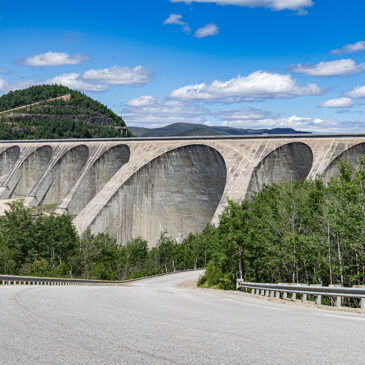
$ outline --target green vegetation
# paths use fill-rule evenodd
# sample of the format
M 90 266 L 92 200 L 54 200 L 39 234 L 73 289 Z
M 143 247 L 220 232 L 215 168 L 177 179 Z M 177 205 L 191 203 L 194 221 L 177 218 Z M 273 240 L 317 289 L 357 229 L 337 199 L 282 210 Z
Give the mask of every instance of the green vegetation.
M 101 138 L 120 137 L 120 131 L 116 128 L 125 126 L 124 120 L 105 106 L 81 93 L 63 86 L 55 85 L 40 85 L 21 90 L 11 91 L 7 94 L 0 97 L 0 140 L 19 139 L 45 139 L 68 138 Z M 64 100 L 60 99 L 54 100 L 49 100 L 54 98 L 67 95 L 70 94 L 70 100 Z M 24 108 L 18 108 L 23 106 L 28 106 Z
M 156 247 L 149 249 L 146 241 L 139 238 L 134 239 L 125 246 L 119 246 L 114 239 L 105 234 L 92 235 L 88 232 L 80 238 L 71 222 L 71 217 L 67 215 L 42 215 L 34 216 L 32 211 L 18 202 L 11 204 L 11 208 L 4 217 L 0 217 L 0 273 L 7 274 L 65 277 L 74 277 L 113 280 L 120 280 L 177 270 L 191 269 L 204 266 L 209 256 L 208 240 L 196 238 L 201 237 L 207 238 L 211 235 L 212 227 L 208 227 L 202 234 L 193 237 L 191 234 L 182 244 L 178 244 L 163 232 Z
M 9 274 L 58 276 L 119 280 L 178 270 L 206 267 L 206 272 L 200 281 L 200 286 L 233 289 L 237 278 L 241 277 L 247 281 L 270 282 L 319 283 L 323 285 L 338 284 L 349 286 L 365 283 L 365 159 L 361 168 L 355 172 L 348 163 L 340 163 L 340 173 L 325 186 L 320 179 L 302 182 L 292 181 L 266 187 L 249 202 L 245 201 L 239 204 L 230 201 L 221 216 L 217 228 L 209 224 L 204 231 L 195 235 L 191 234 L 179 244 L 163 232 L 156 247 L 149 249 L 146 241 L 140 238 L 133 239 L 125 246 L 120 246 L 106 234 L 91 235 L 89 231 L 80 238 L 71 222 L 71 216 L 35 213 L 20 203 L 13 203 L 10 210 L 0 220 L 0 273 Z M 49 206 L 38 210 L 48 212 Z
M 341 163 L 339 176 L 332 178 L 327 187 L 319 180 L 301 182 L 293 181 L 266 187 L 253 198 L 251 202 L 244 201 L 240 204 L 230 202 L 221 216 L 211 242 L 212 258 L 207 267 L 206 274 L 200 281 L 200 285 L 231 289 L 235 288 L 235 280 L 241 277 L 247 281 L 266 282 L 320 283 L 324 285 L 337 284 L 348 286 L 365 283 L 365 170 L 364 165 L 355 173 L 347 163 Z

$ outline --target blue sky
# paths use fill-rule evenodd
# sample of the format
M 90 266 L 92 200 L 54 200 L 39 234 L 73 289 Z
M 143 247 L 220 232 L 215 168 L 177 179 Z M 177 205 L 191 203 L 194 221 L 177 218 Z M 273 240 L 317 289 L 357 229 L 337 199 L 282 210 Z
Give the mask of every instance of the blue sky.
M 365 1 L 357 0 L 163 0 L 74 1 L 64 0 L 60 2 L 2 0 L 0 6 L 0 93 L 38 83 L 60 83 L 82 91 L 122 114 L 128 125 L 155 127 L 177 122 L 200 123 L 247 128 L 265 128 L 286 127 L 317 132 L 365 132 L 365 27 L 363 19 L 365 12 Z

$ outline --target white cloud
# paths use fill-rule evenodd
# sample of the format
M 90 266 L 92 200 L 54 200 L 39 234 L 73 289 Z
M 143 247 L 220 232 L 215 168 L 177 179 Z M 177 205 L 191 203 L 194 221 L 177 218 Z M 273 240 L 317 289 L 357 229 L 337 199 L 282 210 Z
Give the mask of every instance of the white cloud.
M 85 55 L 77 54 L 72 56 L 66 53 L 52 52 L 51 51 L 46 53 L 40 54 L 34 56 L 21 59 L 15 61 L 14 64 L 23 64 L 29 66 L 35 67 L 50 66 L 71 65 L 75 65 L 79 64 L 83 61 L 89 59 L 89 57 Z
M 342 97 L 338 98 L 330 99 L 319 104 L 319 107 L 328 108 L 349 108 L 353 106 L 354 104 L 352 99 L 348 97 Z
M 216 24 L 210 23 L 199 29 L 195 32 L 194 36 L 197 38 L 202 38 L 219 34 L 219 28 Z
M 171 2 L 176 3 L 182 3 L 190 4 L 194 2 L 199 3 L 214 3 L 218 5 L 233 5 L 252 8 L 257 7 L 261 7 L 268 8 L 279 11 L 287 9 L 290 10 L 301 10 L 305 8 L 313 6 L 314 4 L 312 0 L 170 0 Z
M 189 100 L 202 101 L 225 102 L 230 103 L 250 100 L 254 100 L 260 98 L 289 98 L 301 95 L 317 95 L 321 93 L 321 89 L 315 84 L 309 84 L 303 87 L 298 86 L 296 82 L 291 75 L 287 74 L 270 73 L 259 70 L 250 74 L 245 77 L 239 76 L 227 81 L 214 81 L 210 84 L 205 83 L 190 85 L 177 89 L 170 93 L 169 97 L 175 99 L 188 101 Z
M 234 109 L 236 110 L 227 109 L 221 110 L 214 115 L 219 119 L 227 121 L 236 121 L 259 120 L 276 117 L 277 115 L 265 110 L 252 108 L 250 107 L 244 107 L 246 108 Z
M 2 92 L 7 91 L 9 87 L 9 83 L 4 79 L 1 76 L 0 78 L 0 92 Z
M 53 78 L 47 80 L 44 84 L 56 84 L 66 86 L 72 89 L 82 90 L 86 91 L 99 92 L 105 91 L 108 89 L 108 85 L 103 84 L 99 83 L 89 82 L 84 80 L 79 73 L 65 73 L 60 75 Z
M 339 49 L 335 49 L 330 52 L 333 54 L 340 54 L 353 53 L 361 51 L 365 51 L 365 41 L 360 41 L 353 44 L 350 44 L 346 45 Z
M 124 67 L 114 66 L 114 67 L 97 70 L 92 69 L 87 71 L 83 73 L 82 78 L 93 83 L 98 83 L 108 85 L 121 85 L 138 86 L 142 86 L 149 82 L 153 73 L 148 69 L 141 66 L 137 66 L 133 68 L 129 67 Z
M 352 91 L 346 93 L 345 96 L 352 98 L 365 98 L 365 85 L 363 86 L 359 86 L 355 87 Z
M 22 80 L 24 81 L 19 81 L 13 84 L 9 85 L 8 91 L 9 90 L 13 90 L 11 91 L 23 89 L 27 88 L 36 84 L 36 82 L 32 80 Z
M 309 118 L 293 115 L 289 117 L 279 118 L 268 118 L 260 119 L 242 120 L 232 121 L 226 120 L 221 123 L 222 126 L 229 126 L 245 128 L 253 128 L 257 129 L 266 128 L 270 129 L 275 128 L 292 128 L 301 131 L 315 132 L 319 133 L 328 132 L 337 132 L 341 131 L 341 125 L 336 121 L 323 120 L 318 118 Z
M 126 120 L 127 124 L 134 123 L 159 123 L 168 124 L 181 122 L 184 123 L 203 123 L 205 120 L 203 116 L 211 112 L 207 109 L 199 106 L 189 105 L 179 101 L 166 99 L 160 99 L 154 96 L 144 96 L 132 99 L 127 102 L 125 107 L 122 111 L 123 118 Z
M 172 24 L 175 25 L 181 25 L 183 28 L 184 32 L 188 33 L 191 29 L 190 28 L 186 22 L 182 21 L 182 15 L 176 14 L 170 14 L 168 18 L 162 23 L 166 25 Z
M 291 69 L 292 72 L 301 73 L 310 76 L 318 76 L 322 77 L 337 76 L 342 76 L 361 72 L 365 70 L 365 62 L 358 65 L 351 59 L 342 59 L 334 61 L 326 62 L 321 62 L 313 66 L 309 65 L 305 65 L 299 64 Z

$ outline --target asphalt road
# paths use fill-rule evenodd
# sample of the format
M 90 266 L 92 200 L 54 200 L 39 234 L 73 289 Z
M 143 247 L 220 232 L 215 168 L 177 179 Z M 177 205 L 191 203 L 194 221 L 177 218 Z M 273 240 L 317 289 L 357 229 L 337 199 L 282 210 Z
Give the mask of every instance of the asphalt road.
M 365 315 L 334 312 L 271 303 L 260 299 L 256 299 L 237 293 L 176 287 L 179 283 L 197 278 L 198 272 L 187 272 L 138 282 L 130 286 L 118 287 L 96 287 L 58 286 L 28 287 L 24 286 L 0 287 L 0 364 L 209 364 L 365 364 Z

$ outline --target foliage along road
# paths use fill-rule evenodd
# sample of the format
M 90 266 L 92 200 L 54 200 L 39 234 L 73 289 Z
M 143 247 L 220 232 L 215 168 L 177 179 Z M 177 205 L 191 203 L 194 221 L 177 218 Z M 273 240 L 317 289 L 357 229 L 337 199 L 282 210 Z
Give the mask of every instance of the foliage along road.
M 138 282 L 122 287 L 86 287 L 68 286 L 32 287 L 24 286 L 0 287 L 0 364 L 186 364 L 198 363 L 231 364 L 323 364 L 364 363 L 365 353 L 365 315 L 341 313 L 277 304 L 245 296 L 240 293 L 195 289 L 178 285 L 196 279 L 202 272 L 187 272 Z

